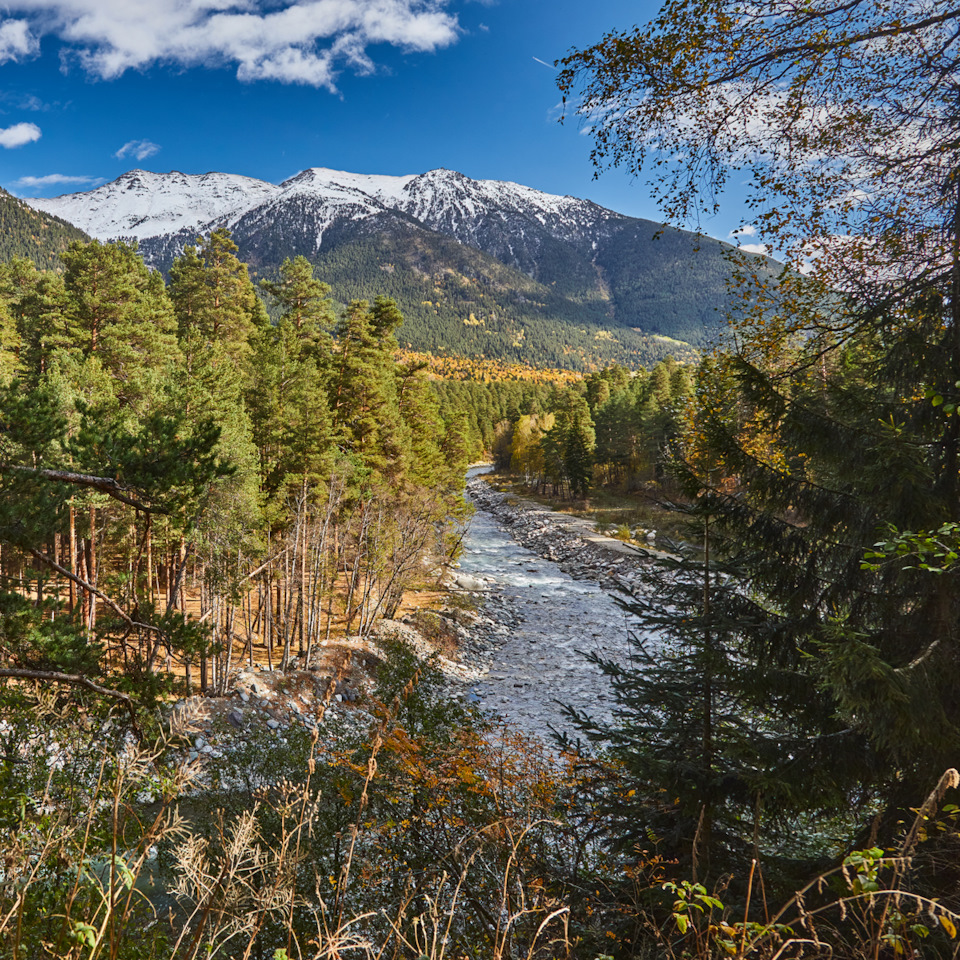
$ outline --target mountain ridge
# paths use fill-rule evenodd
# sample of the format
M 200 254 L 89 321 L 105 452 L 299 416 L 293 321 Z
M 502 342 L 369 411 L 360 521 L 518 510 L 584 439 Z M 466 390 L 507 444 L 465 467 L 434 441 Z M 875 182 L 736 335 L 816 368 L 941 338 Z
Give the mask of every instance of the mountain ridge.
M 66 220 L 35 209 L 22 200 L 0 188 L 0 262 L 5 262 L 17 256 L 29 258 L 41 269 L 57 269 L 60 265 L 59 256 L 73 240 L 87 241 L 89 236 Z
M 184 247 L 215 228 L 227 227 L 253 271 L 270 277 L 286 257 L 307 256 L 341 301 L 388 292 L 396 298 L 408 322 L 404 329 L 412 347 L 584 367 L 615 360 L 633 365 L 653 363 L 666 351 L 690 356 L 718 334 L 731 301 L 725 287 L 732 247 L 717 240 L 611 211 L 586 199 L 550 194 L 511 181 L 477 180 L 444 168 L 400 176 L 352 173 L 313 166 L 277 184 L 235 174 L 129 171 L 110 183 L 86 192 L 26 201 L 38 209 L 65 219 L 101 240 L 136 240 L 147 263 L 165 271 Z

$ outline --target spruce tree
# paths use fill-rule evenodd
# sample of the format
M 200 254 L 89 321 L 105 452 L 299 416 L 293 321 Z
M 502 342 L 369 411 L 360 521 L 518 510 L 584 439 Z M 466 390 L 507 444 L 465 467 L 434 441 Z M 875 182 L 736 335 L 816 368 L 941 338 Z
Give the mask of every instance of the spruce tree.
M 563 455 L 565 471 L 568 478 L 573 496 L 582 499 L 586 497 L 593 484 L 593 473 L 595 438 L 594 426 L 586 400 L 578 395 L 573 395 L 566 411 L 566 418 Z
M 844 316 L 849 330 L 843 340 L 800 338 L 785 351 L 783 340 L 754 337 L 747 348 L 703 368 L 694 424 L 686 454 L 686 477 L 691 487 L 715 491 L 717 532 L 728 554 L 740 556 L 745 573 L 744 587 L 765 598 L 769 619 L 753 640 L 754 653 L 770 666 L 789 671 L 794 685 L 818 711 L 808 715 L 807 742 L 782 753 L 781 768 L 816 762 L 852 801 L 880 796 L 886 801 L 885 829 L 891 830 L 908 805 L 952 763 L 960 744 L 960 717 L 953 692 L 957 678 L 955 626 L 960 610 L 955 570 L 933 578 L 900 559 L 869 569 L 863 559 L 890 523 L 899 529 L 928 530 L 958 519 L 957 494 L 960 436 L 955 418 L 944 416 L 925 394 L 934 391 L 955 394 L 960 364 L 955 328 L 939 295 L 922 295 L 904 307 L 867 308 L 859 301 L 840 302 L 833 292 L 821 307 L 837 323 Z M 796 278 L 798 298 L 811 282 Z

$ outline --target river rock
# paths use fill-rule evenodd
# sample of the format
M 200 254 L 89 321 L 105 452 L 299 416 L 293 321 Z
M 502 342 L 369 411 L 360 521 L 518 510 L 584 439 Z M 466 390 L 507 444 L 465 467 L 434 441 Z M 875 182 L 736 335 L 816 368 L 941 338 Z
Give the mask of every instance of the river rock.
M 470 592 L 482 592 L 488 590 L 489 586 L 486 582 L 475 577 L 461 573 L 457 573 L 453 579 L 452 584 L 455 588 Z

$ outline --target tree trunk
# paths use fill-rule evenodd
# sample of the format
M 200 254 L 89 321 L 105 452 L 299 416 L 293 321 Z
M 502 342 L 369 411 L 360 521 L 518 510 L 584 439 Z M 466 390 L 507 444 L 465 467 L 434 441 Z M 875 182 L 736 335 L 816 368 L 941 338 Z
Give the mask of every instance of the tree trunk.
M 96 507 L 90 506 L 90 537 L 88 543 L 88 567 L 89 583 L 94 587 L 98 587 L 98 562 L 96 538 Z M 97 611 L 96 595 L 90 594 L 89 633 L 91 637 L 95 631 Z

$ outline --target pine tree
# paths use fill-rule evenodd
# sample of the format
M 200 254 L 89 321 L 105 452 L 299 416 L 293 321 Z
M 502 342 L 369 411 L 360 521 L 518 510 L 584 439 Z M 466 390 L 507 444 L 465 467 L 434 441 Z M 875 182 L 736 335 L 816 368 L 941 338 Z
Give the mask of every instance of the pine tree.
M 294 260 L 286 259 L 281 267 L 278 281 L 261 281 L 260 285 L 276 302 L 281 310 L 281 319 L 289 323 L 301 343 L 325 354 L 329 347 L 329 330 L 334 322 L 329 285 L 316 279 L 313 267 L 305 257 L 297 256 Z
M 163 376 L 176 351 L 173 315 L 161 275 L 149 271 L 133 247 L 123 243 L 109 245 L 94 241 L 87 244 L 73 243 L 63 255 L 65 300 L 61 321 L 46 343 L 60 351 L 78 367 L 86 361 L 94 360 L 105 372 L 118 403 L 123 407 L 142 408 L 155 386 L 156 376 Z
M 248 360 L 251 352 L 251 341 L 257 329 L 267 325 L 266 312 L 249 277 L 247 266 L 236 257 L 237 247 L 226 229 L 220 228 L 201 241 L 199 247 L 188 246 L 181 257 L 176 260 L 170 270 L 170 294 L 174 307 L 181 341 L 190 345 L 190 350 L 207 350 L 216 365 L 230 364 L 239 365 Z
M 393 357 L 397 348 L 393 333 L 403 320 L 393 301 L 378 297 L 372 307 L 365 301 L 354 301 L 344 312 L 335 329 L 336 353 L 330 387 L 333 425 L 339 443 L 369 469 L 386 478 L 399 478 L 405 471 L 406 430 L 400 415 Z
M 409 438 L 408 462 L 411 481 L 424 487 L 447 491 L 453 481 L 454 490 L 463 484 L 463 476 L 451 477 L 448 472 L 442 448 L 444 429 L 436 397 L 424 375 L 425 363 L 397 364 L 396 371 L 398 403 L 401 417 Z
M 302 257 L 283 262 L 278 282 L 260 284 L 283 311 L 275 324 L 260 327 L 254 341 L 254 354 L 247 398 L 260 457 L 264 488 L 271 518 L 279 518 L 284 509 L 285 487 L 290 484 L 302 487 L 322 482 L 328 475 L 333 456 L 331 417 L 326 395 L 333 357 L 329 329 L 333 321 L 327 286 L 314 278 L 312 265 Z
M 19 357 L 21 344 L 14 319 L 6 304 L 0 299 L 0 386 L 4 385 L 12 379 L 19 365 Z

